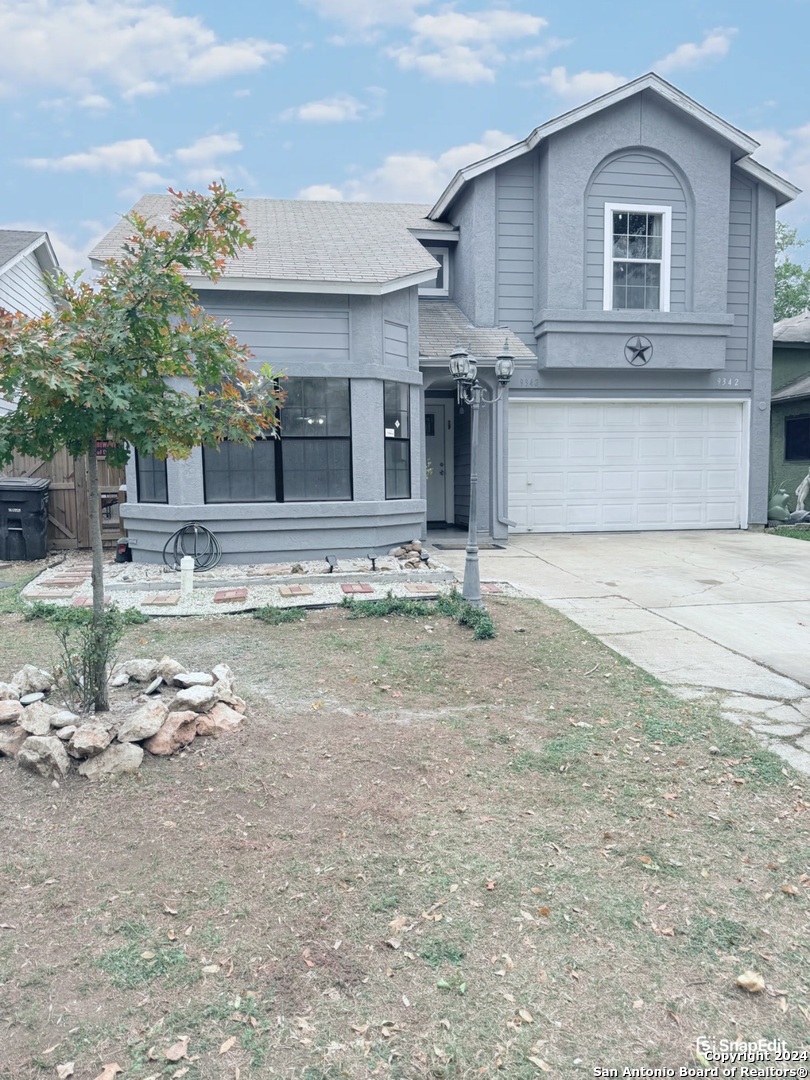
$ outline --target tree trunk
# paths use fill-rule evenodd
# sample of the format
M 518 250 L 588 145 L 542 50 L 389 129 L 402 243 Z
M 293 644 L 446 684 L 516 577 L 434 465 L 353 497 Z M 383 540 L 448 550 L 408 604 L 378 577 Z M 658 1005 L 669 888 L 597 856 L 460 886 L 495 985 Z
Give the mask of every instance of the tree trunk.
M 109 707 L 105 649 L 103 557 L 101 512 L 98 474 L 96 456 L 96 439 L 91 439 L 88 446 L 87 469 L 88 479 L 89 527 L 92 557 L 93 622 L 90 649 L 90 663 L 88 667 L 92 687 L 85 688 L 92 692 L 96 712 L 108 711 Z

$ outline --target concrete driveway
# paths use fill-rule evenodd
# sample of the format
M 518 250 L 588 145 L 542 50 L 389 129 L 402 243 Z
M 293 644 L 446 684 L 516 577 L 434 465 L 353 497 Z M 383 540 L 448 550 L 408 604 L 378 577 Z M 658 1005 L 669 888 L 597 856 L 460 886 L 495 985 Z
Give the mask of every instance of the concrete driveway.
M 507 549 L 480 552 L 481 581 L 509 582 L 523 593 L 556 608 L 618 652 L 685 695 L 717 694 L 728 718 L 750 728 L 803 771 L 810 773 L 810 542 L 775 537 L 752 531 L 520 535 L 511 539 Z M 442 551 L 438 557 L 462 576 L 464 551 Z

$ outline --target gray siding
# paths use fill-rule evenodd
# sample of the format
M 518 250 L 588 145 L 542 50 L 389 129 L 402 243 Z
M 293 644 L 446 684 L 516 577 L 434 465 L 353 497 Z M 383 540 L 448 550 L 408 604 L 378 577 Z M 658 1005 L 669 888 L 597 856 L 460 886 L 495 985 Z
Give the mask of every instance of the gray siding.
M 298 361 L 312 361 L 346 363 L 349 359 L 349 312 L 346 298 L 322 298 L 270 295 L 271 299 L 262 294 L 232 292 L 224 295 L 200 294 L 207 311 L 218 318 L 227 319 L 234 335 L 251 349 L 258 363 L 268 363 L 279 371 Z
M 41 267 L 34 253 L 30 253 L 0 277 L 0 306 L 12 312 L 18 311 L 33 317 L 55 309 L 53 299 L 44 279 Z
M 408 326 L 399 324 L 386 319 L 384 323 L 384 362 L 386 366 L 403 367 L 408 367 Z
M 647 153 L 633 152 L 624 154 L 607 162 L 594 178 L 586 198 L 585 300 L 587 308 L 601 310 L 603 306 L 605 204 L 611 202 L 672 206 L 671 286 L 670 311 L 687 311 L 687 200 L 679 180 L 665 162 Z
M 748 369 L 750 352 L 749 341 L 751 289 L 751 273 L 753 210 L 753 185 L 732 172 L 731 185 L 728 268 L 728 312 L 734 315 L 734 323 L 727 341 L 726 354 L 726 368 L 732 370 L 744 370 Z
M 527 156 L 514 163 L 502 167 L 497 170 L 497 312 L 497 324 L 509 326 L 528 345 L 535 347 L 534 323 L 535 295 L 535 178 L 533 157 Z

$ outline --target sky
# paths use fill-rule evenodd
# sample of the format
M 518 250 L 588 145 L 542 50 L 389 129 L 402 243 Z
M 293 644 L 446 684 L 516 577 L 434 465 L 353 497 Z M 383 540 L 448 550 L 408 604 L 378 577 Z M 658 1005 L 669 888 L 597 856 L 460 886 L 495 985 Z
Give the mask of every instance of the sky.
M 810 32 L 810 0 L 784 0 L 778 7 L 751 0 L 681 0 L 670 4 L 585 0 L 233 0 L 0 0 L 0 227 L 46 229 L 62 265 L 71 271 L 87 266 L 86 253 L 143 194 L 172 187 L 201 189 L 218 177 L 250 197 L 435 202 L 457 169 L 514 142 L 555 116 L 651 69 L 762 144 L 755 158 L 809 192 L 779 214 L 810 241 L 810 102 L 807 49 Z

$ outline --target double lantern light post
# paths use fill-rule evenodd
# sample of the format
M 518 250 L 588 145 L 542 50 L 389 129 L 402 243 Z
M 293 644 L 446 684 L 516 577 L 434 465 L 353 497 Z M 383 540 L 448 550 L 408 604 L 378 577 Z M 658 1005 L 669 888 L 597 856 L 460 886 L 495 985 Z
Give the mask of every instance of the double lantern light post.
M 487 392 L 477 376 L 477 362 L 459 342 L 450 355 L 450 371 L 456 383 L 458 404 L 467 404 L 471 410 L 470 497 L 468 534 L 462 597 L 475 606 L 482 606 L 477 537 L 477 476 L 479 413 L 482 405 L 494 404 L 501 399 L 514 372 L 514 360 L 508 349 L 508 341 L 504 341 L 503 351 L 496 357 L 495 374 L 499 389 L 495 394 Z

